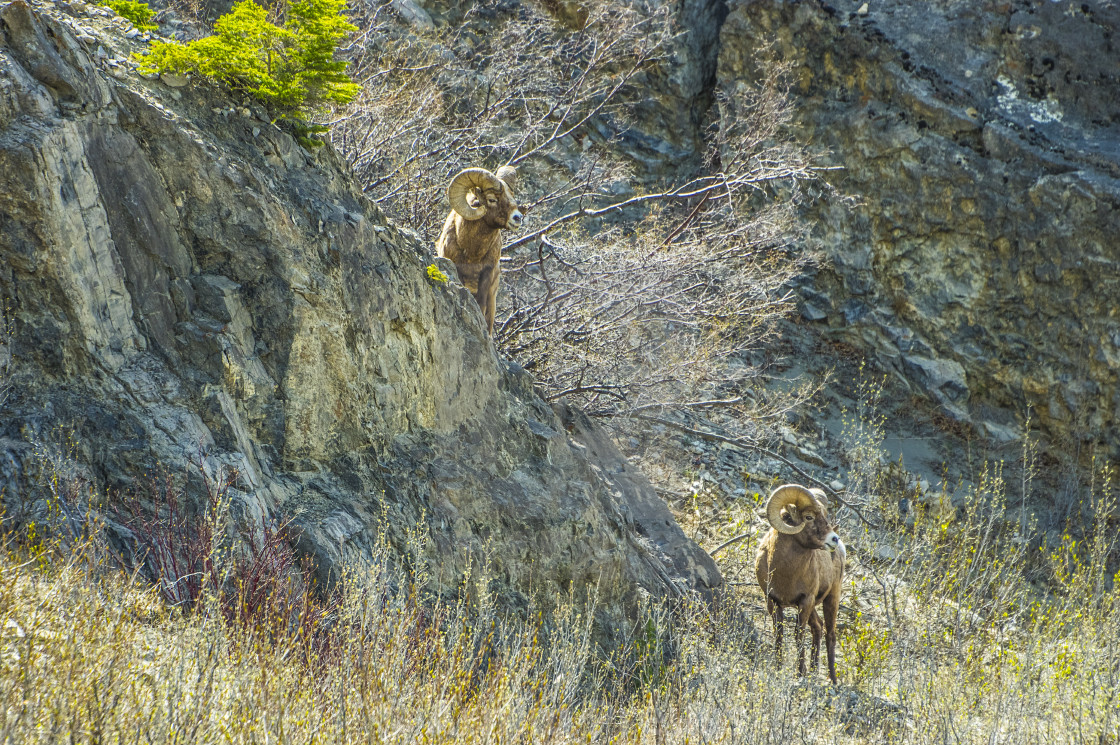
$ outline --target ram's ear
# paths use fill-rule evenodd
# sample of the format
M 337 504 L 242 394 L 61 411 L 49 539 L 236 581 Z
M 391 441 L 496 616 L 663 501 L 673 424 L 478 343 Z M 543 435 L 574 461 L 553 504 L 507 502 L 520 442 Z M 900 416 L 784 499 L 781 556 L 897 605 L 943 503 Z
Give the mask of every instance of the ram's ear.
M 507 184 L 511 190 L 516 188 L 517 175 L 518 175 L 516 168 L 508 165 L 502 165 L 497 171 L 495 175 Z

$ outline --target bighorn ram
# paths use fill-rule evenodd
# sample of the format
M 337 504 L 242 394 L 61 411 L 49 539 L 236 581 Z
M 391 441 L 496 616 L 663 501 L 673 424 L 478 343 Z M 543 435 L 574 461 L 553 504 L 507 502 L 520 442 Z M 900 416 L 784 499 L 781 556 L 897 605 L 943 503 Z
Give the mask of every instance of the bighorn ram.
M 771 494 L 764 512 L 760 513 L 771 525 L 771 529 L 761 540 L 756 560 L 757 579 L 767 599 L 767 610 L 775 622 L 776 652 L 780 663 L 784 607 L 795 607 L 798 613 L 795 639 L 798 649 L 799 674 L 805 675 L 804 629 L 807 624 L 812 630 L 813 653 L 812 662 L 814 671 L 818 668 L 822 623 L 814 607 L 823 603 L 829 674 L 832 683 L 837 683 L 835 663 L 836 625 L 841 593 L 841 584 L 846 553 L 844 545 L 829 520 L 825 494 L 820 490 L 791 484 L 778 487 Z
M 513 192 L 517 173 L 515 167 L 503 166 L 494 174 L 483 168 L 468 168 L 455 176 L 448 187 L 447 193 L 451 208 L 437 244 L 438 255 L 449 259 L 455 264 L 460 281 L 472 292 L 482 311 L 491 335 L 494 329 L 502 243 L 499 230 L 519 228 L 524 217 L 514 199 Z

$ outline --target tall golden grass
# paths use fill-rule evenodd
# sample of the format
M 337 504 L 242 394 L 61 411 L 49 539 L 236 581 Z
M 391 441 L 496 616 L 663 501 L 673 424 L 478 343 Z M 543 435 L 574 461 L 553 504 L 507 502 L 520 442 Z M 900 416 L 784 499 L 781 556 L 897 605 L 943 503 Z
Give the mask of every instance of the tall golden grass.
M 288 600 L 246 603 L 243 568 L 217 573 L 192 605 L 169 606 L 165 589 L 121 568 L 95 528 L 52 542 L 43 528 L 8 533 L 0 559 L 0 740 L 6 743 L 784 743 L 788 742 L 1115 743 L 1120 731 L 1120 584 L 1115 576 L 1115 499 L 1103 480 L 1094 492 L 1096 523 L 1041 550 L 1024 538 L 1016 510 L 1005 507 L 1003 473 L 993 467 L 979 484 L 967 511 L 935 504 L 911 523 L 892 522 L 875 534 L 845 525 L 853 550 L 841 621 L 838 687 L 828 686 L 823 675 L 798 680 L 789 648 L 784 664 L 775 664 L 759 591 L 750 584 L 753 546 L 736 547 L 723 560 L 730 587 L 716 606 L 647 607 L 621 649 L 597 647 L 592 608 L 568 598 L 543 598 L 550 613 L 518 618 L 507 615 L 483 594 L 462 602 L 440 601 L 399 569 L 387 544 L 380 546 L 374 560 L 348 571 L 329 601 L 290 602 L 298 573 L 286 560 L 277 582 L 252 585 L 257 597 L 278 593 Z M 886 539 L 898 544 L 898 556 L 874 560 L 863 547 Z

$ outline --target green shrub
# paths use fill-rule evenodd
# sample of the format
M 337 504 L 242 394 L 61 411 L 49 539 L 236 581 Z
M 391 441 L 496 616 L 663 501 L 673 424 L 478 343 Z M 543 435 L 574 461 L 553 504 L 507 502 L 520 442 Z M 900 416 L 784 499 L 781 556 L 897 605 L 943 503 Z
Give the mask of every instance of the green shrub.
M 357 94 L 358 88 L 345 73 L 346 63 L 333 59 L 338 42 L 357 29 L 342 16 L 346 0 L 299 0 L 290 3 L 283 27 L 268 21 L 268 11 L 251 0 L 243 0 L 215 23 L 215 35 L 185 44 L 156 41 L 139 66 L 142 72 L 195 73 L 224 82 L 235 90 L 252 94 L 277 114 L 301 120 L 323 104 L 348 102 Z
M 158 29 L 158 25 L 150 22 L 156 13 L 145 3 L 134 0 L 106 0 L 103 4 L 119 15 L 130 21 L 135 27 L 143 31 L 153 31 Z

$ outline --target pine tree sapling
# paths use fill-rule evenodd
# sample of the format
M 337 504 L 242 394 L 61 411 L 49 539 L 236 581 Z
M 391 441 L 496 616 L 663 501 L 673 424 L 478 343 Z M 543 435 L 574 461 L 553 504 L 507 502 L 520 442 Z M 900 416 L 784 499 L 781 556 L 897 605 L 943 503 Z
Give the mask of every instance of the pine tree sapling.
M 292 57 L 299 87 L 304 91 L 305 105 L 324 103 L 342 104 L 351 101 L 360 89 L 345 72 L 348 63 L 334 59 L 335 49 L 348 35 L 358 29 L 342 15 L 345 8 L 345 0 L 297 0 L 288 7 L 288 20 L 284 27 L 294 34 L 296 42 Z
M 158 29 L 158 25 L 151 22 L 155 13 L 146 3 L 135 0 L 105 0 L 102 4 L 110 8 L 118 15 L 128 20 L 138 29 L 142 31 L 153 31 Z
M 234 90 L 251 94 L 281 116 L 303 120 L 323 104 L 344 104 L 356 96 L 358 88 L 345 73 L 345 62 L 335 61 L 334 56 L 338 43 L 357 28 L 344 18 L 345 0 L 305 0 L 290 4 L 285 25 L 278 26 L 268 20 L 268 11 L 251 0 L 242 0 L 214 24 L 215 35 L 184 44 L 173 42 L 154 42 L 150 52 L 141 59 L 141 72 L 195 73 L 224 82 Z

